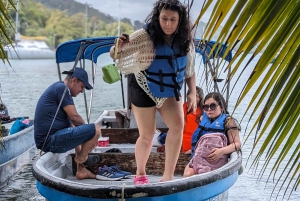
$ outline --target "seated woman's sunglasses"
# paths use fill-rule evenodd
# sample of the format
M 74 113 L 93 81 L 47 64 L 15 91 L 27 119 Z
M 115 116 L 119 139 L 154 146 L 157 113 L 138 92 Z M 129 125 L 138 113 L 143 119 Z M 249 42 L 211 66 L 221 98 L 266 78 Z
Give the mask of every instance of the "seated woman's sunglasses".
M 209 107 L 211 110 L 215 110 L 218 105 L 219 104 L 213 103 L 209 105 L 205 104 L 203 105 L 203 109 L 204 111 L 208 111 Z

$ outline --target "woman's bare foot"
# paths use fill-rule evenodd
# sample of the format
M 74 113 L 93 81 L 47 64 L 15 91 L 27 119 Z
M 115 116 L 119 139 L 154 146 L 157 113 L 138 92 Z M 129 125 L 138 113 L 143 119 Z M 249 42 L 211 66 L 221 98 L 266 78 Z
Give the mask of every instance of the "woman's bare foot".
M 85 179 L 96 179 L 96 175 L 91 172 L 88 170 L 82 165 L 78 165 L 78 169 L 77 167 L 78 170 L 76 174 L 76 178 L 80 180 Z
M 162 182 L 169 181 L 174 179 L 173 175 L 172 177 L 163 176 L 161 180 L 159 181 Z

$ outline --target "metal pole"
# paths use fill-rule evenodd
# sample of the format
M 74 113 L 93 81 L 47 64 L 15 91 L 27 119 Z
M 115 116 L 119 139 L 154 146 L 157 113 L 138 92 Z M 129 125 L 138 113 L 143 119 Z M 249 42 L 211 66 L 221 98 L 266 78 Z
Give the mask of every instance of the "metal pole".
M 17 1 L 17 5 L 16 18 L 16 23 L 15 32 L 18 33 L 19 21 L 19 14 L 18 16 L 19 8 L 19 1 Z
M 123 108 L 125 108 L 125 102 L 124 95 L 124 91 L 123 82 L 122 75 L 120 72 L 121 81 L 120 79 L 121 85 L 122 96 Z
M 120 36 L 120 20 L 121 10 L 120 1 L 119 4 L 119 10 L 118 23 L 118 35 L 116 36 Z
M 86 1 L 86 16 L 85 29 L 85 38 L 87 38 L 87 30 L 88 16 L 88 7 L 87 9 L 88 5 Z

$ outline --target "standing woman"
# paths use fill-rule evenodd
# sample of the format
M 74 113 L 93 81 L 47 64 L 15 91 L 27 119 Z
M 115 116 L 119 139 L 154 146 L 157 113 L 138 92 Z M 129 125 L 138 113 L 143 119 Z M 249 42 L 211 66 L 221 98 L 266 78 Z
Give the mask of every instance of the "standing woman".
M 184 123 L 183 110 L 180 91 L 185 78 L 190 92 L 187 98 L 188 110 L 195 112 L 197 107 L 195 77 L 194 71 L 195 53 L 191 34 L 191 30 L 187 7 L 183 5 L 177 0 L 158 0 L 154 5 L 153 10 L 147 18 L 144 28 L 137 31 L 130 35 L 129 39 L 124 35 L 119 36 L 114 45 L 110 50 L 110 56 L 115 59 L 116 65 L 121 72 L 126 74 L 135 73 L 129 81 L 129 88 L 131 99 L 131 105 L 138 127 L 140 135 L 136 143 L 135 153 L 137 168 L 134 183 L 137 185 L 149 183 L 146 173 L 146 164 L 150 154 L 152 146 L 152 140 L 154 136 L 156 125 L 155 112 L 158 110 L 169 130 L 166 140 L 165 151 L 166 156 L 164 172 L 161 181 L 168 181 L 174 179 L 174 172 L 180 151 L 181 147 L 183 129 Z

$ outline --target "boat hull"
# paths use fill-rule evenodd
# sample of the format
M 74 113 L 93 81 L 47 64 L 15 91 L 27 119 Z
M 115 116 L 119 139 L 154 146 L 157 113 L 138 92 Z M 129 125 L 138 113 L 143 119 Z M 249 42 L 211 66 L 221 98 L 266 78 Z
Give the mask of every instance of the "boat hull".
M 145 193 L 141 191 L 141 193 L 137 193 L 135 198 L 126 198 L 126 201 L 171 201 L 169 200 L 176 201 L 202 201 L 217 200 L 224 201 L 228 199 L 228 189 L 234 184 L 238 176 L 237 171 L 235 174 L 231 175 L 225 179 L 217 181 L 217 182 L 189 190 L 167 195 L 150 197 L 145 197 Z M 36 185 L 38 190 L 42 196 L 48 199 L 46 200 L 53 201 L 57 200 L 64 201 L 70 201 L 68 200 L 77 201 L 121 201 L 121 198 L 107 198 L 107 199 L 83 197 L 69 194 L 46 186 L 37 181 Z M 218 188 L 218 191 L 213 190 Z M 122 193 L 120 193 L 120 194 L 122 198 Z
M 5 48 L 5 51 L 7 55 L 8 59 L 54 59 L 55 57 L 55 53 L 53 50 L 47 49 L 29 48 L 15 48 L 15 50 L 11 48 Z
M 0 187 L 1 187 L 8 183 L 13 176 L 19 171 L 21 170 L 23 166 L 27 164 L 34 158 L 36 149 L 35 147 L 34 140 L 33 126 L 25 129 L 19 132 L 12 135 L 7 136 L 3 138 L 3 145 L 0 149 Z
M 147 165 L 147 171 L 149 178 L 150 184 L 144 185 L 134 185 L 132 178 L 126 179 L 119 181 L 101 181 L 93 179 L 77 180 L 74 176 L 76 166 L 74 162 L 74 153 L 70 152 L 61 154 L 46 153 L 33 163 L 33 174 L 37 181 L 37 188 L 44 197 L 49 200 L 75 200 L 102 201 L 106 200 L 111 201 L 122 200 L 122 191 L 126 200 L 136 201 L 165 200 L 179 201 L 188 200 L 207 200 L 212 199 L 223 200 L 227 200 L 226 192 L 236 181 L 238 177 L 238 172 L 241 167 L 241 155 L 235 152 L 231 154 L 230 161 L 222 167 L 216 170 L 186 178 L 181 177 L 184 167 L 189 159 L 187 155 L 181 154 L 178 161 L 175 172 L 175 179 L 167 182 L 160 182 L 165 159 L 164 153 L 151 152 Z M 126 171 L 134 172 L 136 168 L 134 157 L 134 153 L 106 153 L 98 148 L 97 153 L 92 153 L 100 156 L 100 160 L 95 167 L 91 167 L 91 171 L 95 172 L 97 167 L 101 167 L 105 164 L 109 166 L 116 164 Z M 116 143 L 116 140 L 125 144 L 125 141 L 133 143 L 138 135 L 138 129 L 103 129 L 101 134 L 105 137 L 109 136 L 110 143 Z M 114 144 L 110 144 L 112 149 Z

